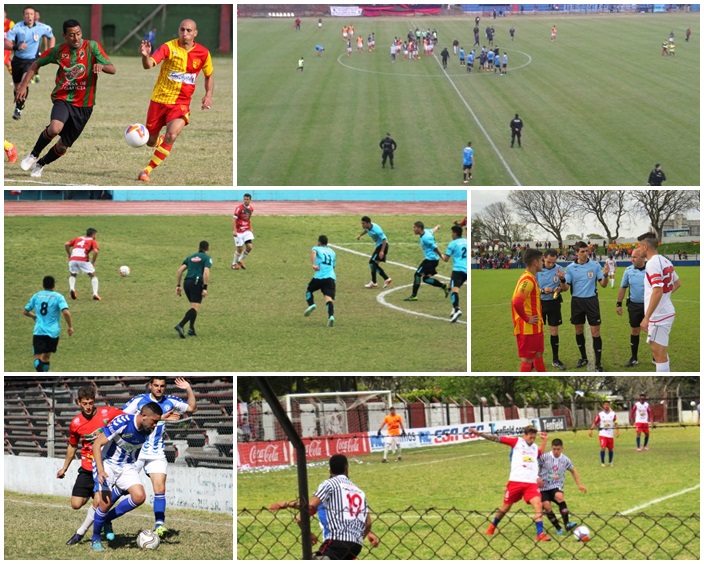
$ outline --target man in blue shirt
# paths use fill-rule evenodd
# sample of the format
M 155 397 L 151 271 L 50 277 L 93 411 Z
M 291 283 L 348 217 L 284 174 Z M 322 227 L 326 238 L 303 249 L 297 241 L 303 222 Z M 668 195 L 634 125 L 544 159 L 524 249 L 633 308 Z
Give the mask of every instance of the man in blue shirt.
M 451 275 L 451 281 L 450 285 L 451 291 L 450 297 L 453 308 L 450 318 L 451 323 L 456 322 L 462 314 L 459 308 L 460 301 L 459 292 L 459 288 L 466 282 L 467 276 L 467 240 L 463 236 L 463 228 L 459 225 L 453 225 L 451 229 L 452 233 L 452 240 L 448 246 L 445 254 L 441 254 L 441 257 L 444 262 L 448 262 L 451 257 L 453 260 L 453 269 Z
M 328 327 L 334 327 L 334 303 L 336 287 L 336 275 L 334 270 L 336 265 L 336 255 L 334 250 L 328 247 L 328 237 L 325 235 L 320 235 L 318 239 L 318 245 L 312 248 L 311 257 L 311 265 L 315 273 L 308 285 L 306 292 L 306 299 L 309 307 L 304 311 L 304 316 L 309 316 L 317 307 L 314 301 L 313 292 L 320 290 L 325 299 L 328 316 Z
M 474 151 L 471 145 L 472 145 L 471 141 L 468 141 L 467 146 L 463 150 L 463 167 L 464 183 L 467 184 L 472 177 L 472 172 Z
M 595 355 L 595 372 L 601 372 L 605 371 L 601 365 L 602 341 L 600 334 L 601 317 L 596 287 L 597 280 L 602 287 L 606 287 L 609 279 L 605 276 L 607 267 L 601 268 L 598 262 L 589 260 L 587 243 L 580 241 L 576 244 L 577 254 L 577 259 L 566 268 L 565 280 L 571 287 L 572 298 L 571 305 L 571 323 L 575 326 L 577 343 L 581 357 L 574 368 L 581 368 L 588 364 L 585 341 L 584 330 L 585 317 L 589 323 L 592 336 Z
M 565 281 L 565 271 L 557 263 L 557 253 L 555 249 L 547 249 L 544 254 L 544 268 L 536 273 L 536 277 L 540 291 L 543 322 L 549 327 L 552 352 L 553 357 L 552 366 L 564 371 L 566 367 L 559 358 L 559 337 L 558 333 L 559 327 L 562 323 L 561 310 L 562 297 L 560 292 L 567 291 L 568 287 Z
M 73 335 L 74 331 L 71 315 L 64 296 L 54 291 L 55 285 L 55 280 L 53 276 L 44 276 L 43 281 L 43 290 L 34 294 L 23 310 L 23 314 L 36 322 L 33 333 L 34 369 L 38 372 L 48 372 L 50 368 L 50 357 L 57 349 L 61 330 L 60 319 L 62 314 L 68 325 L 68 331 L 69 337 Z M 37 313 L 32 313 L 33 309 Z
M 31 66 L 37 58 L 42 37 L 47 37 L 49 41 L 48 49 L 53 49 L 56 42 L 50 26 L 35 20 L 35 9 L 28 5 L 23 12 L 23 21 L 16 24 L 10 30 L 4 40 L 4 49 L 12 50 L 14 54 L 11 64 L 13 81 L 15 88 L 15 93 L 25 73 Z M 21 113 L 25 106 L 26 94 L 22 101 L 17 101 L 13 115 L 13 119 L 17 120 L 21 119 Z
M 392 283 L 392 279 L 386 275 L 379 263 L 386 262 L 386 258 L 388 254 L 388 240 L 380 226 L 372 222 L 369 216 L 365 216 L 361 218 L 363 230 L 357 237 L 357 241 L 365 234 L 369 235 L 375 243 L 376 247 L 374 252 L 370 258 L 369 263 L 371 274 L 371 282 L 365 285 L 366 288 L 372 289 L 377 287 L 377 273 L 381 275 L 384 280 L 384 289 Z
M 424 222 L 418 221 L 414 223 L 413 232 L 420 237 L 420 244 L 425 258 L 418 268 L 415 273 L 412 295 L 403 301 L 418 301 L 417 294 L 420 287 L 421 281 L 433 286 L 441 288 L 444 292 L 447 299 L 449 292 L 447 285 L 432 277 L 437 273 L 437 267 L 439 263 L 440 252 L 435 241 L 434 234 L 441 226 L 437 225 L 431 229 L 424 229 Z
M 641 329 L 640 325 L 645 315 L 644 302 L 645 272 L 645 256 L 641 248 L 635 248 L 631 254 L 632 265 L 625 270 L 620 286 L 617 302 L 616 314 L 622 316 L 622 302 L 625 295 L 626 288 L 629 288 L 629 297 L 627 301 L 627 306 L 631 331 L 630 334 L 631 358 L 624 366 L 631 367 L 638 365 L 638 352 Z

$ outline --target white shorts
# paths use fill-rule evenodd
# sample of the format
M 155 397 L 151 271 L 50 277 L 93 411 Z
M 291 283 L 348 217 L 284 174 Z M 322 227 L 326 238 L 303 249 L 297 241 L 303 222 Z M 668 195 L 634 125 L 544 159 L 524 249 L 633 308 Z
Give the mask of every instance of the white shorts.
M 397 446 L 400 446 L 399 436 L 387 436 L 385 440 L 385 443 L 387 447 L 391 447 L 393 449 L 397 448 Z
M 87 261 L 77 261 L 69 261 L 69 270 L 71 274 L 78 274 L 82 272 L 87 274 L 95 272 L 95 267 L 91 262 Z
M 97 470 L 93 471 L 94 483 L 94 491 L 109 491 L 115 486 L 124 491 L 137 484 L 141 485 L 138 475 L 138 471 L 135 465 L 131 463 L 125 465 L 121 467 L 114 466 L 108 463 L 104 463 L 104 468 L 108 475 L 108 478 L 105 483 L 99 484 L 97 480 Z
M 167 461 L 164 457 L 159 459 L 140 459 L 136 462 L 135 466 L 138 472 L 142 470 L 148 475 L 153 474 L 167 474 Z
M 246 242 L 250 242 L 254 240 L 254 234 L 250 231 L 246 231 L 241 233 L 237 233 L 234 239 L 236 247 L 243 247 Z
M 658 324 L 649 323 L 648 328 L 648 332 L 647 343 L 654 342 L 662 346 L 668 346 L 669 342 L 669 336 L 672 326 L 674 320 L 674 316 L 666 320 L 656 323 Z

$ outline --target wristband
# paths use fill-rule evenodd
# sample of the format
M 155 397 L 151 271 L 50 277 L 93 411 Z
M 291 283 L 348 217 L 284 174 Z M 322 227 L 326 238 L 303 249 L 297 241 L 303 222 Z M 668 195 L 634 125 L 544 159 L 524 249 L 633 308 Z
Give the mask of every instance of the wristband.
M 177 284 L 177 288 L 181 288 L 181 285 L 179 284 Z
M 622 302 L 620 301 L 616 303 L 617 308 L 618 307 L 622 307 Z
M 208 284 L 204 284 L 203 286 L 203 290 L 206 290 L 206 292 L 208 288 Z

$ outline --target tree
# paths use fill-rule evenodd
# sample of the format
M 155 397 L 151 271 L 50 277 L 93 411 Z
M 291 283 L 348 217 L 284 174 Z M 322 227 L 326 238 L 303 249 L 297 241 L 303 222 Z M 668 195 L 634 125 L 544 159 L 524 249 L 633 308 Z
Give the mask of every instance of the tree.
M 474 214 L 471 219 L 470 231 L 471 235 L 471 242 L 478 243 L 484 240 L 484 235 L 486 231 L 486 227 L 482 220 L 479 216 L 479 214 Z
M 509 195 L 509 201 L 513 204 L 515 213 L 528 225 L 536 224 L 556 239 L 560 249 L 563 245 L 562 233 L 568 221 L 576 214 L 566 191 L 557 190 L 512 190 Z
M 699 205 L 698 191 L 690 190 L 636 190 L 631 192 L 638 205 L 637 211 L 646 216 L 655 230 L 658 240 L 662 240 L 663 226 L 678 213 L 683 213 L 692 209 L 698 209 Z
M 575 190 L 567 192 L 577 211 L 587 215 L 593 215 L 605 230 L 608 242 L 618 240 L 622 219 L 628 214 L 628 206 L 630 199 L 627 191 L 623 190 Z M 613 216 L 613 224 L 608 221 Z
M 505 246 L 509 246 L 514 242 L 526 240 L 531 236 L 530 232 L 523 226 L 516 223 L 509 206 L 504 202 L 495 202 L 490 204 L 475 216 L 481 223 L 483 227 L 482 238 L 488 241 L 498 241 Z

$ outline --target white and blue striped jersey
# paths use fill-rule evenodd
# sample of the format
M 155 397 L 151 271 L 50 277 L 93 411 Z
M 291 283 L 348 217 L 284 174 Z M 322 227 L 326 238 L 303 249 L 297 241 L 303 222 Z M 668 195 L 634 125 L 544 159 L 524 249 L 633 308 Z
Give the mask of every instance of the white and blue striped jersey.
M 102 456 L 104 464 L 109 464 L 115 467 L 122 467 L 126 464 L 135 463 L 139 455 L 140 450 L 142 446 L 148 438 L 150 434 L 142 430 L 137 429 L 136 422 L 136 415 L 119 415 L 112 420 L 108 425 L 101 429 L 109 441 L 102 449 Z M 96 472 L 95 460 L 93 462 L 93 471 Z
M 185 413 L 188 408 L 188 403 L 175 396 L 165 395 L 158 401 L 152 397 L 151 393 L 146 393 L 134 397 L 121 408 L 125 413 L 137 414 L 143 406 L 151 402 L 157 403 L 161 408 L 164 414 L 172 410 L 178 413 Z M 165 458 L 164 447 L 165 421 L 159 421 L 155 428 L 142 447 L 141 458 Z
M 573 464 L 569 458 L 563 454 L 559 458 L 555 458 L 551 450 L 539 457 L 539 477 L 543 479 L 544 484 L 539 491 L 544 491 L 556 489 L 562 490 L 564 487 L 564 481 L 565 473 L 573 468 Z

